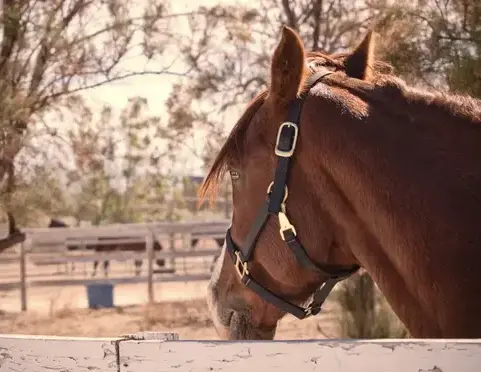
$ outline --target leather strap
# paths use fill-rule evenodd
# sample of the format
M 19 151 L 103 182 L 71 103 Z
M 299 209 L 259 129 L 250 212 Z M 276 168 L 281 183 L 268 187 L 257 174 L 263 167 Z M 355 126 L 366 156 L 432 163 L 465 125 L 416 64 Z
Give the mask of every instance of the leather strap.
M 279 157 L 277 166 L 275 172 L 270 204 L 269 205 L 269 213 L 272 214 L 279 213 L 284 196 L 284 189 L 287 182 L 290 165 L 291 161 L 291 157 Z M 305 98 L 305 93 L 309 90 L 319 81 L 323 78 L 333 73 L 333 72 L 325 68 L 322 68 L 310 76 L 306 81 L 306 86 L 307 88 L 301 96 L 297 97 L 289 104 L 287 116 L 287 122 L 295 123 L 300 128 L 300 118 Z M 283 138 L 281 137 L 279 141 L 281 145 L 287 144 L 292 142 L 291 137 L 288 137 L 289 133 Z

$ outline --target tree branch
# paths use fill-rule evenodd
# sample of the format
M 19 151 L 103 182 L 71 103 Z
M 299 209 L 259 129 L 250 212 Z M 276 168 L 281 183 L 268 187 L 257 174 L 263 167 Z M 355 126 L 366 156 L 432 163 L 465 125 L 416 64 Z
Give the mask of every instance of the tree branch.
M 61 26 L 53 35 L 49 35 L 49 28 L 42 39 L 42 45 L 38 54 L 32 75 L 29 91 L 29 96 L 31 96 L 38 88 L 42 80 L 46 67 L 50 52 L 52 40 L 56 40 L 59 34 L 66 29 L 77 14 L 90 5 L 91 1 L 78 0 L 74 5 L 69 13 L 62 19 Z
M 282 0 L 282 4 L 283 8 L 288 20 L 288 26 L 296 30 L 298 30 L 298 26 L 296 16 L 290 6 L 289 0 Z
M 3 38 L 0 53 L 0 74 L 5 77 L 7 75 L 5 70 L 7 65 L 7 62 L 11 55 L 15 44 L 18 39 L 20 28 L 21 10 L 20 12 L 21 5 L 18 0 L 3 0 L 3 15 L 4 19 L 3 32 Z
M 131 72 L 121 75 L 107 79 L 103 80 L 99 82 L 84 86 L 80 87 L 67 91 L 58 92 L 51 95 L 47 98 L 50 100 L 69 94 L 77 93 L 78 92 L 83 91 L 101 86 L 105 84 L 129 78 L 134 76 L 153 75 L 167 75 L 183 77 L 187 76 L 191 69 L 190 69 L 183 73 L 168 71 L 151 71 Z
M 314 51 L 318 50 L 319 46 L 320 32 L 320 25 L 322 21 L 321 18 L 321 14 L 323 6 L 323 0 L 318 0 L 313 4 L 312 9 L 312 19 L 313 23 L 312 42 L 312 50 Z

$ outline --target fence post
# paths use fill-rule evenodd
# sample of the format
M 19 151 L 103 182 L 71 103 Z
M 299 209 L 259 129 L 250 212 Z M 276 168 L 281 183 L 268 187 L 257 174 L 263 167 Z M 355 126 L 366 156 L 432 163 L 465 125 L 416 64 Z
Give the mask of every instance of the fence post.
M 20 295 L 21 307 L 21 311 L 27 311 L 27 305 L 26 282 L 27 281 L 26 274 L 26 245 L 30 242 L 30 238 L 27 237 L 20 245 L 20 258 L 19 256 L 20 262 Z
M 169 232 L 168 236 L 169 238 L 169 248 L 172 255 L 170 259 L 170 264 L 172 268 L 172 269 L 176 270 L 176 259 L 174 255 L 175 249 L 176 251 L 175 242 L 175 235 L 173 232 Z M 172 199 L 170 203 L 169 211 L 167 217 L 167 219 L 172 227 L 175 219 L 174 217 L 177 206 L 177 202 L 174 191 L 172 194 Z
M 148 301 L 149 305 L 154 303 L 154 299 L 153 276 L 153 272 L 154 250 L 154 237 L 152 232 L 149 232 L 146 236 L 146 247 L 148 262 L 148 268 L 147 266 L 148 274 Z

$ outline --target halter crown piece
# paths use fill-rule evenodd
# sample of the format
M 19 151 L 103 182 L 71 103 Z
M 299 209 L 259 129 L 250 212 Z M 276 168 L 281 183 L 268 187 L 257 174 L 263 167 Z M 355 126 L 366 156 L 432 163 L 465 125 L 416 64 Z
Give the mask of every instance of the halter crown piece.
M 287 182 L 291 159 L 295 151 L 299 132 L 301 111 L 307 92 L 326 76 L 334 72 L 322 67 L 316 69 L 306 81 L 307 88 L 304 93 L 289 103 L 287 120 L 281 124 L 278 131 L 275 149 L 275 153 L 278 157 L 278 162 L 274 176 L 274 181 L 268 186 L 266 201 L 260 208 L 242 247 L 238 247 L 234 242 L 231 235 L 231 227 L 226 232 L 226 246 L 242 283 L 255 292 L 263 299 L 281 310 L 291 314 L 300 320 L 319 313 L 325 300 L 337 283 L 353 274 L 359 270 L 359 266 L 355 265 L 343 270 L 331 271 L 327 266 L 314 263 L 310 258 L 302 245 L 297 238 L 297 232 L 287 216 L 286 205 L 288 194 Z M 281 298 L 264 287 L 252 278 L 247 264 L 251 261 L 256 242 L 270 215 L 277 216 L 280 228 L 279 232 L 282 239 L 295 255 L 301 265 L 326 277 L 326 281 L 313 293 L 311 301 L 307 307 L 300 307 Z

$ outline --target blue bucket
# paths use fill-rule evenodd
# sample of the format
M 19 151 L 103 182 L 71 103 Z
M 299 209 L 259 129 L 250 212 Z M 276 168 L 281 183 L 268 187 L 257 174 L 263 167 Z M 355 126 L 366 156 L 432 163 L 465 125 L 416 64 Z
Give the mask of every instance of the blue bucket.
M 87 287 L 88 307 L 91 309 L 105 308 L 109 308 L 114 307 L 113 300 L 113 285 L 108 283 L 98 283 L 94 284 L 90 284 L 85 287 Z

